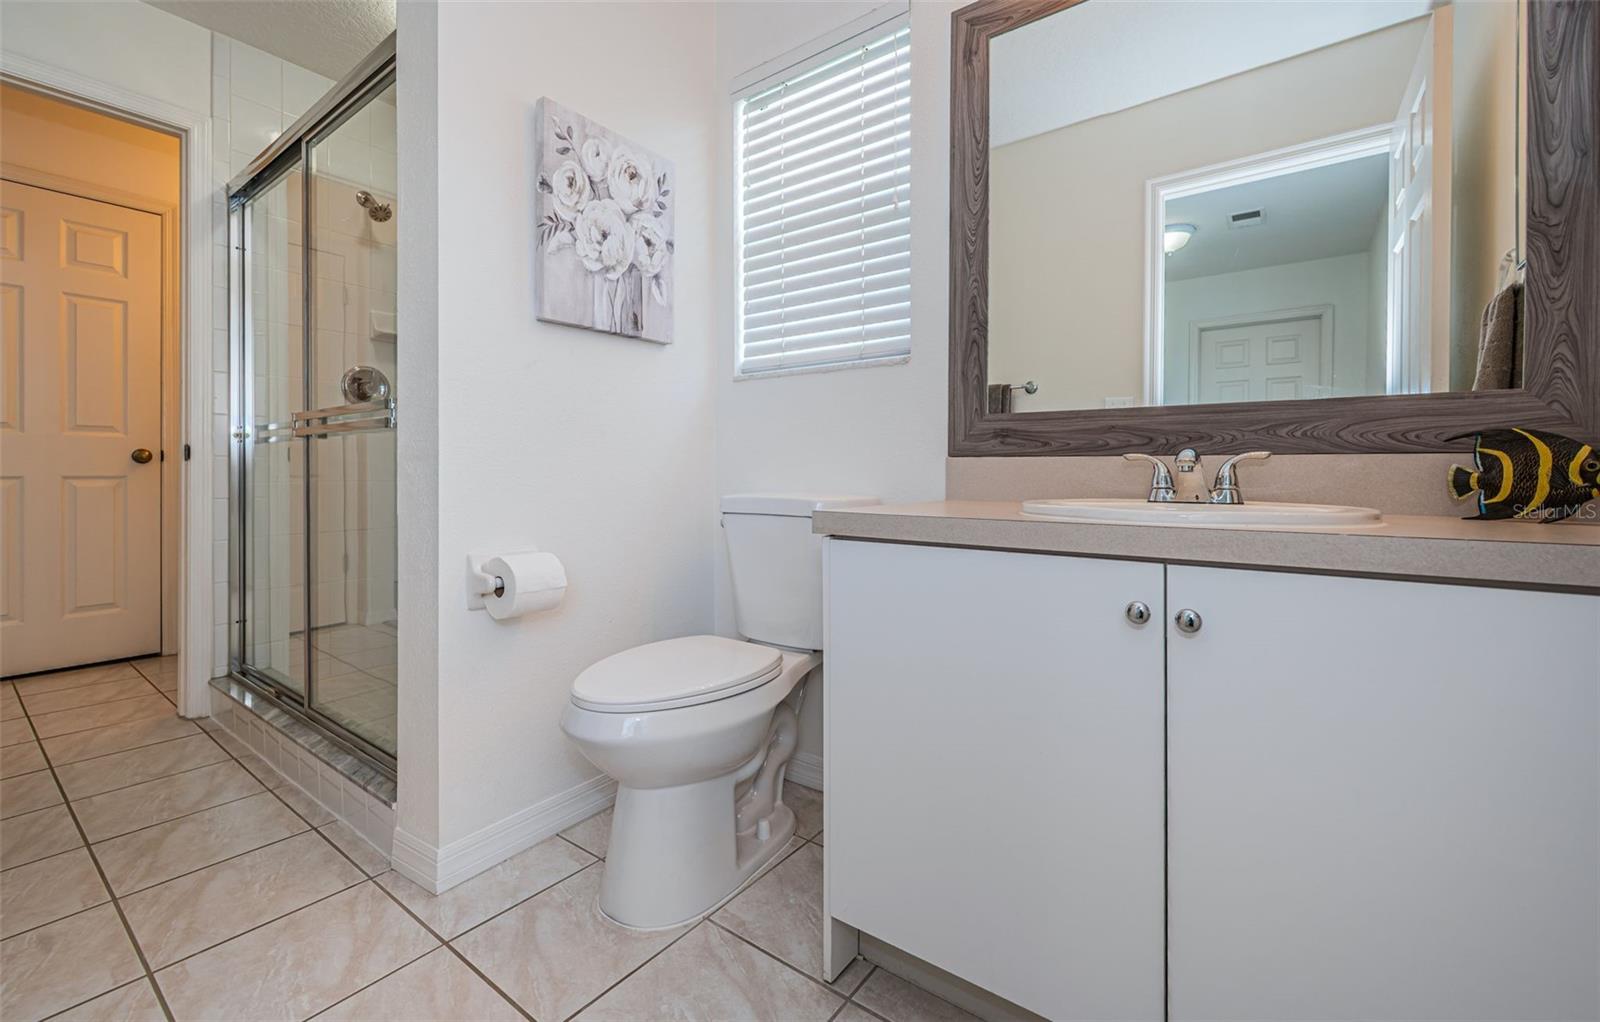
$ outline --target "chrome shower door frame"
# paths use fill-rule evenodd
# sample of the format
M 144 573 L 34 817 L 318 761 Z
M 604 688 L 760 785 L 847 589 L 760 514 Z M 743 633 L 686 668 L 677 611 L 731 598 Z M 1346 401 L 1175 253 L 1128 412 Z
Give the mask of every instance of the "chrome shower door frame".
M 227 185 L 228 244 L 229 380 L 228 648 L 230 674 L 266 700 L 316 728 L 334 742 L 392 779 L 396 771 L 396 757 L 317 709 L 314 701 L 316 652 L 313 648 L 315 537 L 312 527 L 313 468 L 310 441 L 334 433 L 396 428 L 394 401 L 376 402 L 297 413 L 269 438 L 255 435 L 253 302 L 248 260 L 256 250 L 248 211 L 250 202 L 298 166 L 302 176 L 300 223 L 302 409 L 312 409 L 314 323 L 313 246 L 310 240 L 313 210 L 312 148 L 396 81 L 395 38 L 392 34 Z M 280 442 L 301 443 L 305 475 L 299 510 L 306 531 L 303 555 L 304 691 L 297 693 L 250 664 L 246 649 L 247 627 L 257 610 L 246 567 L 252 472 L 259 444 Z

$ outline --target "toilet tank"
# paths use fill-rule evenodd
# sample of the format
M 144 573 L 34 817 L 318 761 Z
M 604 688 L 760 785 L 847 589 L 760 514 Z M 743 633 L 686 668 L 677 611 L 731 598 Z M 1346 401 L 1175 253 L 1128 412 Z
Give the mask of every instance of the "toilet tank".
M 728 550 L 735 617 L 740 635 L 764 643 L 812 651 L 822 648 L 822 537 L 812 533 L 811 517 L 814 510 L 874 505 L 880 502 L 874 497 L 792 494 L 742 494 L 722 497 L 722 527 Z

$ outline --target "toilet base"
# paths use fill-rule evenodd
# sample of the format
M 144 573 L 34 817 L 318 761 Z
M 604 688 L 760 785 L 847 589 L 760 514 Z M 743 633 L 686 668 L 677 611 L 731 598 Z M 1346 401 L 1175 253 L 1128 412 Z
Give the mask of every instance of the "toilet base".
M 601 912 L 612 921 L 629 929 L 652 930 L 670 928 L 691 922 L 723 904 L 787 845 L 797 826 L 792 809 L 778 802 L 767 817 L 767 836 L 762 840 L 754 828 L 744 835 L 734 833 L 735 776 L 731 774 L 696 784 L 656 789 L 618 788 L 599 901 Z

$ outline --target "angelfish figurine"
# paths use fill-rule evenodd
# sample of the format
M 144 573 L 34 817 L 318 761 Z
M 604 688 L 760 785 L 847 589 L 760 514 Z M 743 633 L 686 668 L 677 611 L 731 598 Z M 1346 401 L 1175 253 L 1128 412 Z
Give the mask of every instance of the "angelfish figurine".
M 1451 496 L 1459 502 L 1477 493 L 1478 514 L 1473 519 L 1527 519 L 1554 522 L 1576 514 L 1587 502 L 1600 498 L 1600 455 L 1593 446 L 1560 435 L 1532 429 L 1512 428 L 1457 435 L 1454 439 L 1475 436 L 1474 457 L 1475 470 L 1453 465 L 1449 469 L 1448 485 Z

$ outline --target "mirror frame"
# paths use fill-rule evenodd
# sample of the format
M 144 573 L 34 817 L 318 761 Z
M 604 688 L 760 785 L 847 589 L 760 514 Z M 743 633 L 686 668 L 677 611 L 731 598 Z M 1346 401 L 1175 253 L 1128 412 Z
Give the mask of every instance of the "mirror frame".
M 952 14 L 949 453 L 951 457 L 1102 455 L 1196 448 L 1211 454 L 1263 449 L 1279 453 L 1418 453 L 1471 449 L 1461 436 L 1494 426 L 1517 425 L 1546 429 L 1592 442 L 1600 438 L 1600 104 L 1600 5 L 1580 0 L 1527 0 L 1527 103 L 1524 389 L 1519 390 L 1370 396 L 1196 405 L 1001 413 L 987 411 L 989 196 L 989 42 L 994 36 L 1074 6 L 1083 0 L 980 0 Z

